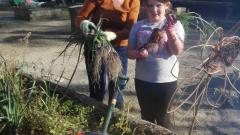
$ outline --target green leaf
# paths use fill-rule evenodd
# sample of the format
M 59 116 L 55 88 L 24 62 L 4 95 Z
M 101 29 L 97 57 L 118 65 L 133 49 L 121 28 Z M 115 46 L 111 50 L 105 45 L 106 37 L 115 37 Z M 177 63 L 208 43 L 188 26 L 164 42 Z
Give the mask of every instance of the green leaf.
M 8 100 L 8 98 L 1 100 L 0 103 L 2 103 Z

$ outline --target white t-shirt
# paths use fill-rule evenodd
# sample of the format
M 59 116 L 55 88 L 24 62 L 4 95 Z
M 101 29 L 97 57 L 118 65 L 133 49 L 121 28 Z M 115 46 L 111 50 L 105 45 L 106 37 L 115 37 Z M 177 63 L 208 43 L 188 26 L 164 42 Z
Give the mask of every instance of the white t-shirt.
M 179 70 L 179 64 L 177 60 L 177 57 L 170 52 L 167 47 L 166 40 L 167 42 L 167 37 L 165 34 L 165 38 L 161 39 L 162 41 L 159 43 L 157 51 L 149 52 L 149 56 L 145 59 L 137 59 L 136 62 L 136 69 L 135 78 L 138 79 L 149 82 L 154 83 L 163 83 L 176 81 L 178 76 Z M 141 20 L 134 25 L 131 30 L 129 38 L 129 47 L 132 48 L 139 48 L 148 42 L 148 40 L 151 34 L 153 29 L 156 28 L 162 29 L 164 26 L 166 22 L 166 20 L 154 23 L 150 23 L 146 20 Z M 175 27 L 175 31 L 177 35 L 180 40 L 184 41 L 184 38 L 185 34 L 184 29 L 182 25 L 178 20 L 177 22 L 174 27 Z

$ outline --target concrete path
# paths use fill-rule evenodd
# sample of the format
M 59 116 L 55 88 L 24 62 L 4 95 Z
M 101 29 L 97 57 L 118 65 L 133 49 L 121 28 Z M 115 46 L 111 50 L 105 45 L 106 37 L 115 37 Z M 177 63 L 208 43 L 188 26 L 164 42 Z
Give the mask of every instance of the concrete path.
M 64 57 L 58 57 L 59 53 L 63 50 L 67 43 L 64 41 L 70 36 L 70 20 L 52 21 L 43 21 L 27 22 L 15 20 L 13 18 L 13 12 L 0 11 L 0 54 L 8 60 L 14 60 L 21 64 L 24 63 L 24 70 L 29 73 L 37 77 L 42 77 L 56 82 L 59 78 L 62 72 L 64 71 L 63 77 L 60 81 L 61 85 L 65 86 L 67 85 L 75 67 L 78 53 L 78 49 L 74 49 L 73 52 L 69 50 Z M 217 110 L 212 110 L 208 108 L 202 108 L 199 113 L 199 122 L 197 127 L 192 134 L 204 135 L 202 134 L 211 135 L 228 135 L 226 134 L 236 135 L 240 134 L 240 121 L 239 117 L 240 111 L 232 108 L 224 108 Z M 130 60 L 129 71 L 130 82 L 128 84 L 127 89 L 124 93 L 126 103 L 130 109 L 130 113 L 134 114 L 138 117 L 140 117 L 138 102 L 137 101 L 133 82 L 134 76 L 134 61 Z M 88 95 L 88 84 L 84 62 L 83 58 L 71 83 L 70 88 Z M 175 116 L 176 129 L 173 131 L 178 135 L 187 134 L 191 113 L 184 119 L 180 121 L 182 114 L 175 113 L 176 117 Z M 196 55 L 197 50 L 193 50 L 186 55 L 185 62 L 196 62 L 198 58 Z M 24 45 L 22 39 L 28 32 L 31 32 L 28 46 Z M 186 49 L 197 42 L 187 39 L 186 44 Z M 193 75 L 187 71 L 181 74 L 189 75 Z M 185 113 L 184 107 L 180 112 Z M 54 63 L 52 61 L 58 58 Z

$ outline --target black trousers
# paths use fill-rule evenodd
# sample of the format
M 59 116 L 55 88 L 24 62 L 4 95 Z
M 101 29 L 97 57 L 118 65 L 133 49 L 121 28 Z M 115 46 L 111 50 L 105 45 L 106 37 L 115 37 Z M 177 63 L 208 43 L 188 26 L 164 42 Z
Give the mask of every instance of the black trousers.
M 171 98 L 177 86 L 177 81 L 166 83 L 151 83 L 137 79 L 135 79 L 135 85 L 138 101 L 141 109 L 141 113 L 142 119 L 149 121 L 149 122 L 156 123 L 166 128 L 171 129 L 172 125 L 170 119 L 170 114 L 167 113 L 167 108 Z

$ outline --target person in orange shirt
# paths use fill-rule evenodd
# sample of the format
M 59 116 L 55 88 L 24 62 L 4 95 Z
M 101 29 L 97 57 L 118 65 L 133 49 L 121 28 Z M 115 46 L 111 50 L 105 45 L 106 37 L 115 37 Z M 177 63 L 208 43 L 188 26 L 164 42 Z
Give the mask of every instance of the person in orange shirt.
M 85 0 L 84 5 L 79 13 L 75 19 L 75 27 L 78 28 L 80 27 L 81 23 L 83 23 L 91 17 L 91 21 L 96 25 L 99 21 L 101 17 L 104 19 L 101 26 L 101 29 L 117 37 L 113 40 L 111 42 L 116 51 L 118 52 L 122 63 L 122 75 L 127 76 L 128 61 L 127 54 L 128 37 L 132 26 L 137 20 L 140 8 L 140 0 Z M 86 66 L 88 75 L 90 93 L 90 97 L 102 102 L 105 94 L 106 81 L 105 76 L 106 78 L 106 69 L 104 64 L 101 68 L 102 70 L 99 82 L 95 82 L 91 79 L 92 73 L 91 68 L 87 68 L 90 66 L 88 62 L 86 62 Z M 108 86 L 109 96 L 109 104 L 114 94 L 115 81 L 109 80 Z M 117 98 L 117 102 L 116 107 L 120 109 L 123 107 L 123 98 L 121 93 Z M 125 88 L 126 82 L 120 80 L 118 87 L 122 90 Z

